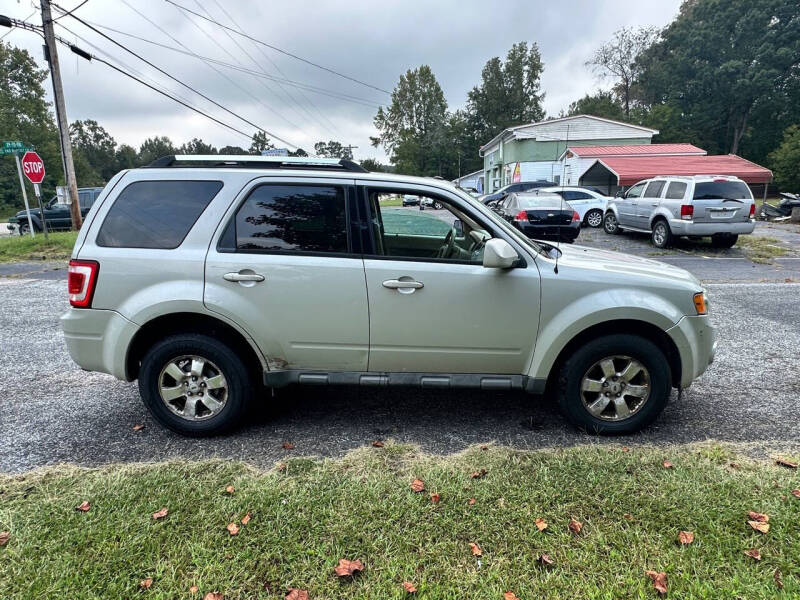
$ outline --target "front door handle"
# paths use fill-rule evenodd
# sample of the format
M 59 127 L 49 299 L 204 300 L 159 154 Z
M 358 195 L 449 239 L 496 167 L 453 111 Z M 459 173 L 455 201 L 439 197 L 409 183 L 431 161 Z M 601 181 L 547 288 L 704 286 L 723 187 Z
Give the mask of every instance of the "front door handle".
M 261 282 L 265 280 L 265 277 L 263 275 L 251 272 L 245 272 L 232 272 L 224 274 L 223 277 L 226 281 L 235 282 Z
M 399 279 L 392 279 L 384 281 L 382 285 L 387 288 L 397 290 L 401 293 L 413 293 L 415 289 L 420 289 L 424 287 L 423 283 L 414 280 L 410 278 L 403 278 Z

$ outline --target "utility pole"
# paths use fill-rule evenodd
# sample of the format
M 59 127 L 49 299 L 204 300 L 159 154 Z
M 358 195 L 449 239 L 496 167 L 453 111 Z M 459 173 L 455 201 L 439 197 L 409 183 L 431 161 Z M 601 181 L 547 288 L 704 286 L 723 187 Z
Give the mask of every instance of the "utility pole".
M 72 226 L 73 231 L 80 229 L 82 222 L 70 139 L 58 56 L 50 5 L 50 0 L 41 0 L 41 7 L 42 21 L 45 40 L 46 57 L 49 64 L 53 90 L 55 108 L 59 132 L 63 166 L 71 203 L 70 207 Z

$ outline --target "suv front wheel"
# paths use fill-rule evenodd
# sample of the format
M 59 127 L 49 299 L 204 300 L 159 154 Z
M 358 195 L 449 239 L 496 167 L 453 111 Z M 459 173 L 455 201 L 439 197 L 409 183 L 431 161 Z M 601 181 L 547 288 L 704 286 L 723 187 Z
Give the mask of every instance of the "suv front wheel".
M 574 425 L 590 433 L 605 434 L 625 434 L 634 432 L 652 423 L 665 407 L 671 390 L 669 365 L 666 357 L 656 344 L 645 338 L 628 334 L 615 334 L 597 338 L 581 346 L 562 366 L 559 381 L 559 407 L 564 416 Z
M 651 239 L 654 246 L 661 249 L 668 248 L 672 243 L 673 237 L 668 223 L 664 219 L 659 219 L 652 224 Z
M 214 435 L 231 429 L 239 422 L 249 402 L 252 386 L 247 368 L 231 348 L 219 340 L 200 334 L 180 334 L 163 339 L 151 347 L 143 357 L 139 377 L 139 386 L 141 397 L 155 419 L 165 426 L 184 435 L 196 437 Z
M 618 234 L 620 231 L 617 219 L 615 215 L 612 211 L 608 211 L 605 215 L 603 221 L 603 226 L 604 230 L 607 234 L 614 235 Z

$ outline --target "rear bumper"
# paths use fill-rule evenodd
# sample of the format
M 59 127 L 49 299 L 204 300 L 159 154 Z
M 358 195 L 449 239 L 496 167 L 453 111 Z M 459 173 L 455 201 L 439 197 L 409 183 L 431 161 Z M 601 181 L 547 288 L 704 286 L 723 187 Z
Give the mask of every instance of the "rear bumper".
M 720 222 L 698 223 L 691 221 L 687 221 L 676 219 L 670 219 L 669 223 L 671 231 L 675 235 L 700 236 L 708 236 L 716 234 L 748 234 L 752 233 L 755 227 L 755 221 L 751 219 L 746 222 L 728 223 Z
M 575 221 L 568 225 L 557 226 L 551 225 L 538 225 L 521 223 L 516 226 L 529 238 L 555 241 L 556 240 L 572 242 L 580 235 L 581 226 L 581 221 Z
M 717 348 L 717 344 L 715 328 L 711 325 L 708 315 L 700 316 L 685 316 L 675 325 L 666 332 L 674 342 L 679 352 L 682 367 L 681 371 L 680 388 L 688 388 L 694 380 L 704 373 L 707 368 L 714 360 Z
M 70 308 L 60 319 L 68 351 L 74 362 L 84 370 L 104 372 L 123 380 L 129 380 L 126 367 L 127 352 L 131 342 L 139 327 L 115 311 L 107 310 Z

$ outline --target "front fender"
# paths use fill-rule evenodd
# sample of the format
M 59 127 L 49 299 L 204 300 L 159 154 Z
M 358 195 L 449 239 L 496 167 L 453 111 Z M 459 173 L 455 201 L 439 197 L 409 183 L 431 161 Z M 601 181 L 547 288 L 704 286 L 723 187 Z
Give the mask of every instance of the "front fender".
M 608 211 L 612 212 L 617 220 L 619 220 L 618 214 L 618 210 L 616 204 L 616 202 L 608 202 L 604 212 L 605 215 Z
M 684 316 L 680 310 L 662 297 L 644 290 L 626 289 L 600 291 L 577 298 L 571 303 L 559 307 L 555 313 L 548 317 L 543 314 L 541 327 L 528 373 L 530 377 L 540 380 L 547 380 L 559 355 L 569 342 L 582 332 L 594 326 L 617 320 L 634 321 L 641 321 L 657 327 L 664 332 L 671 328 Z

